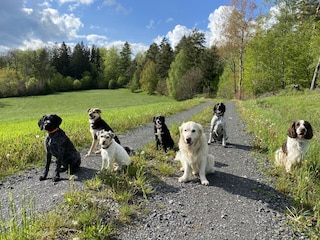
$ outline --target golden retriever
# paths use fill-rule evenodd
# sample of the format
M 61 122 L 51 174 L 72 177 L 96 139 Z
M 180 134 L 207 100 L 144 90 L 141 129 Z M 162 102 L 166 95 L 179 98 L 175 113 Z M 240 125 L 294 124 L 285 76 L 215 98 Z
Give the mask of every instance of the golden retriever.
M 199 174 L 200 180 L 202 185 L 209 185 L 209 182 L 206 177 L 206 174 L 215 172 L 214 163 L 215 165 L 214 157 L 208 153 L 208 149 L 207 140 L 205 134 L 201 125 L 194 122 L 190 121 L 182 124 L 179 128 L 180 133 L 179 146 L 179 150 L 176 155 L 175 159 L 180 160 L 184 172 L 182 176 L 177 180 L 180 182 L 186 182 L 192 179 L 192 175 Z

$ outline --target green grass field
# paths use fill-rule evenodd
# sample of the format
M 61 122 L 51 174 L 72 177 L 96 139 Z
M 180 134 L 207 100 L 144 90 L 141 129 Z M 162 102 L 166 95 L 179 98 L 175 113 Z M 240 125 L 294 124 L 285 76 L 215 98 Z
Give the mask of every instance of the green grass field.
M 145 93 L 132 93 L 126 89 L 120 89 L 118 90 L 96 90 L 62 93 L 44 96 L 39 96 L 15 98 L 6 98 L 0 99 L 1 116 L 0 123 L 0 177 L 4 176 L 23 169 L 31 165 L 37 165 L 43 162 L 44 154 L 43 143 L 46 133 L 39 130 L 37 123 L 40 118 L 45 114 L 54 113 L 62 117 L 63 121 L 61 127 L 71 139 L 79 150 L 89 146 L 91 139 L 87 115 L 87 109 L 93 107 L 102 109 L 102 116 L 112 127 L 119 134 L 145 123 L 152 121 L 152 117 L 157 114 L 170 115 L 189 108 L 198 104 L 205 99 L 199 98 L 187 101 L 179 102 L 167 97 L 154 95 L 149 95 Z

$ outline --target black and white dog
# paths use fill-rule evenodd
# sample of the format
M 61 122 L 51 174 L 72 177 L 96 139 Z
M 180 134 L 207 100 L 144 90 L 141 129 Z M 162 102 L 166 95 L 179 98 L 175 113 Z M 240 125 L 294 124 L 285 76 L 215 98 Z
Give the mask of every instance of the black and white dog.
M 111 131 L 114 132 L 110 126 L 101 118 L 101 110 L 98 108 L 90 108 L 87 110 L 88 116 L 88 118 L 90 126 L 90 130 L 92 137 L 92 143 L 90 148 L 87 154 L 85 155 L 86 157 L 93 153 L 93 152 L 96 148 L 98 144 L 98 139 L 97 132 L 101 130 Z M 120 141 L 116 135 L 115 134 L 114 139 L 118 144 L 120 144 Z M 100 153 L 100 150 L 99 150 L 94 153 Z
M 166 124 L 165 123 L 165 117 L 160 115 L 153 117 L 154 127 L 154 131 L 156 143 L 156 150 L 163 149 L 166 153 L 167 149 L 173 149 L 174 145 L 174 142 L 172 138 L 169 130 Z
M 39 130 L 47 130 L 47 135 L 45 140 L 46 156 L 46 161 L 45 168 L 43 174 L 39 179 L 41 181 L 46 179 L 48 174 L 52 156 L 56 157 L 56 164 L 55 175 L 52 180 L 55 182 L 60 180 L 60 172 L 61 172 L 70 168 L 70 172 L 73 173 L 80 167 L 81 161 L 81 157 L 79 152 L 75 148 L 73 144 L 69 138 L 62 129 L 58 128 L 62 122 L 62 119 L 58 115 L 52 114 L 47 114 L 42 117 L 38 122 Z
M 209 138 L 208 142 L 209 146 L 212 142 L 218 141 L 221 142 L 223 147 L 227 146 L 226 145 L 226 140 L 228 139 L 226 131 L 226 122 L 224 116 L 226 109 L 225 105 L 221 102 L 216 104 L 215 105 L 213 109 L 214 114 L 211 121 L 210 128 Z

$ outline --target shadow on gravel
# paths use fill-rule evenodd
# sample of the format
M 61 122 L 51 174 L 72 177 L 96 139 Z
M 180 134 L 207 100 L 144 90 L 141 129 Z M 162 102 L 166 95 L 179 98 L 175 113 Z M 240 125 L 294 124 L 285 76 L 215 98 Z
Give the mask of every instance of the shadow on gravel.
M 154 180 L 152 186 L 154 189 L 155 194 L 158 195 L 170 193 L 176 193 L 180 191 L 181 191 L 181 189 L 168 184 L 164 181 L 158 177 L 154 175 L 152 175 L 152 177 Z
M 226 147 L 227 148 L 236 148 L 242 150 L 248 151 L 252 151 L 253 147 L 251 146 L 238 144 L 232 143 L 228 143 Z
M 288 206 L 290 206 L 291 199 L 290 199 L 285 195 L 271 187 L 260 182 L 250 179 L 243 177 L 236 176 L 225 172 L 216 171 L 215 173 L 207 176 L 211 186 L 219 187 L 232 194 L 241 196 L 268 204 L 268 207 L 276 211 L 282 212 Z
M 76 181 L 80 181 L 81 182 L 91 179 L 96 175 L 97 171 L 98 170 L 90 168 L 84 167 L 79 167 L 81 168 L 77 171 L 76 175 L 77 177 Z

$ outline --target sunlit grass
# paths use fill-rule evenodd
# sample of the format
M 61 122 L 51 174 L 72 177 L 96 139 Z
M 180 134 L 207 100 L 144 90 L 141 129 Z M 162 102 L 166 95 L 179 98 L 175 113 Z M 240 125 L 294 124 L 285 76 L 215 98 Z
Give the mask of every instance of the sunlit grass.
M 102 111 L 102 116 L 118 135 L 146 123 L 151 122 L 154 115 L 162 114 L 167 116 L 192 107 L 201 103 L 204 99 L 199 98 L 182 102 L 178 102 L 170 98 L 162 96 L 153 96 L 142 93 L 136 94 L 124 89 L 119 90 L 95 90 L 67 93 L 63 93 L 52 95 L 21 98 L 12 98 L 0 99 L 0 105 L 2 112 L 2 116 L 0 120 L 0 177 L 8 175 L 32 165 L 38 165 L 43 162 L 45 152 L 43 144 L 46 133 L 39 130 L 37 123 L 40 118 L 45 114 L 52 113 L 58 114 L 63 120 L 61 127 L 70 138 L 78 150 L 89 147 L 91 138 L 86 110 L 91 107 L 99 107 Z
M 257 151 L 267 157 L 272 168 L 268 170 L 273 176 L 276 188 L 284 193 L 289 194 L 295 204 L 295 208 L 299 209 L 294 213 L 302 216 L 295 217 L 292 219 L 309 218 L 309 220 L 300 221 L 295 221 L 298 230 L 305 232 L 311 239 L 320 234 L 320 222 L 319 218 L 320 212 L 320 162 L 319 155 L 320 149 L 319 136 L 320 122 L 319 123 L 320 109 L 319 107 L 320 97 L 319 93 L 307 91 L 303 93 L 293 95 L 272 97 L 253 100 L 240 102 L 238 104 L 241 110 L 241 115 L 245 120 L 249 129 L 254 135 L 254 146 Z M 299 119 L 307 120 L 312 124 L 314 132 L 314 136 L 310 143 L 310 148 L 308 154 L 303 162 L 301 167 L 294 168 L 291 174 L 286 174 L 283 168 L 274 166 L 274 153 L 282 144 L 286 139 L 286 132 L 292 122 Z M 312 222 L 311 226 L 308 222 Z

